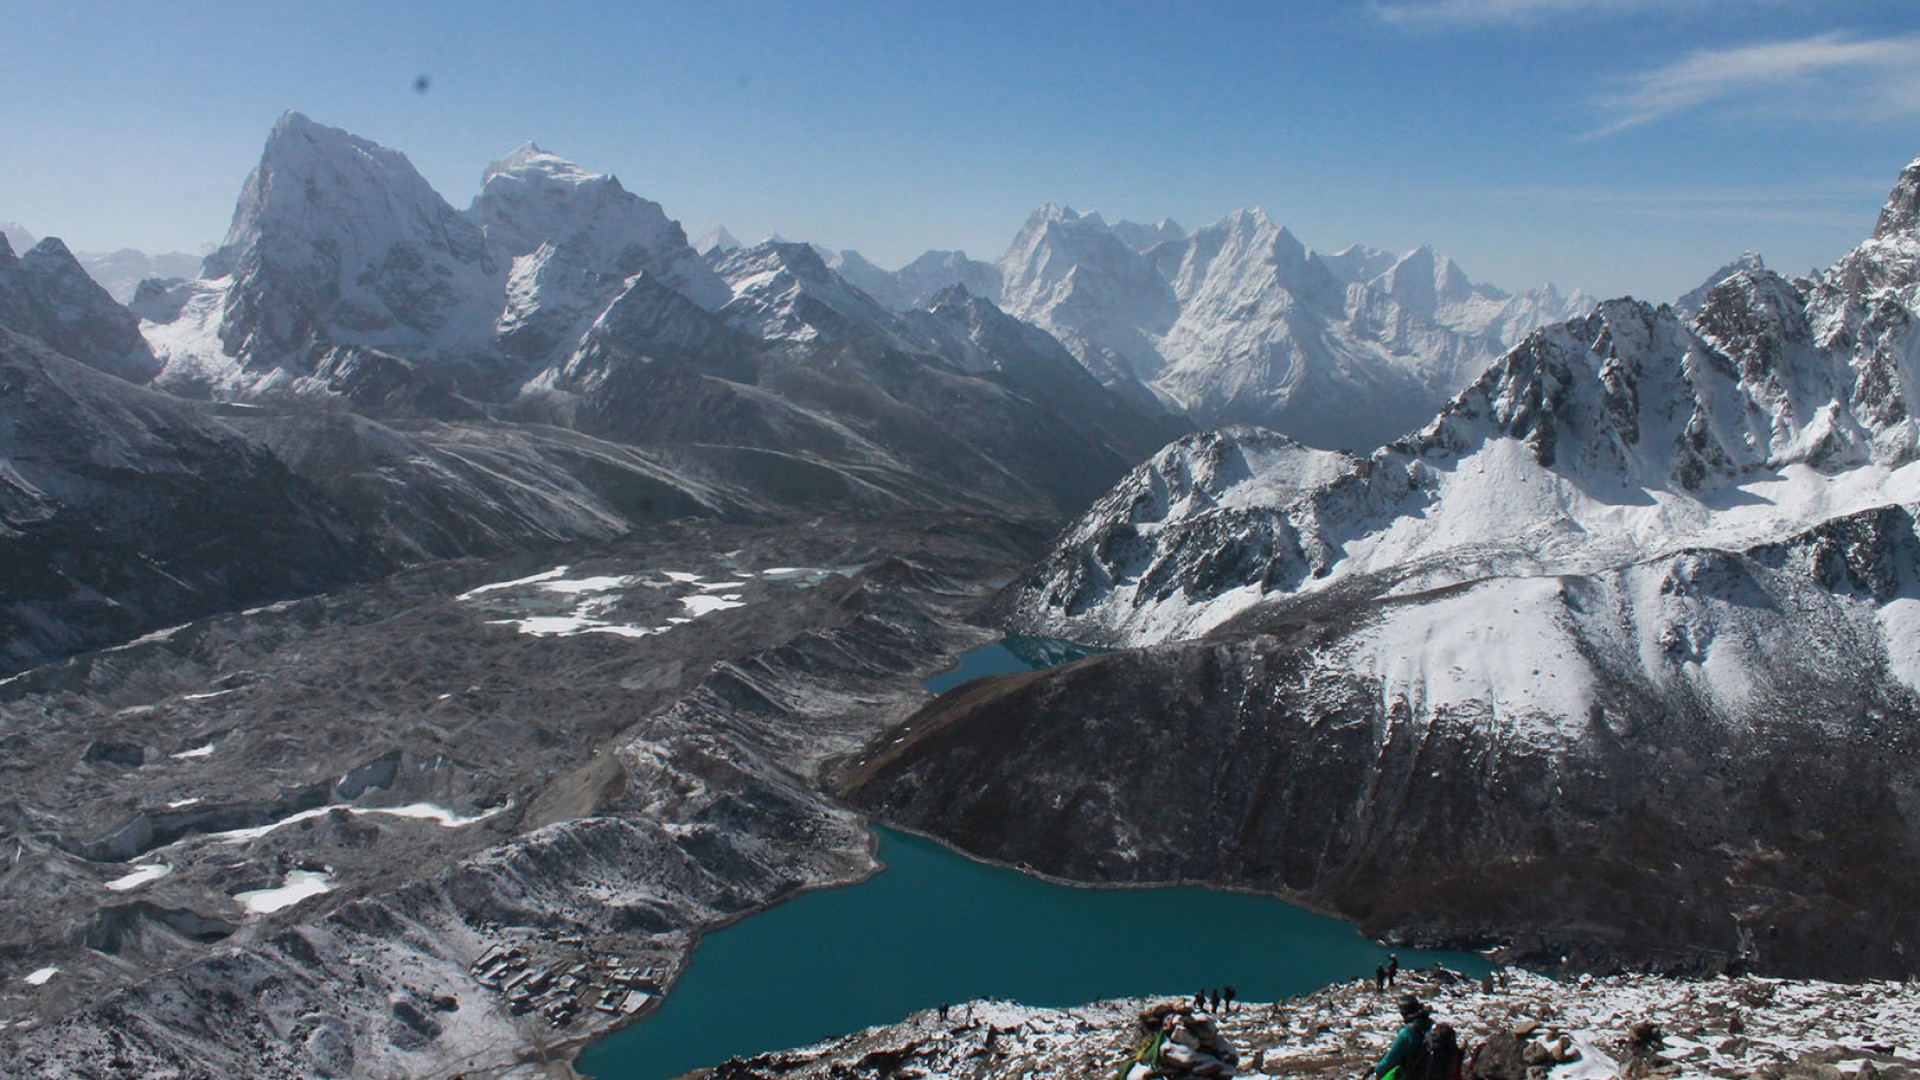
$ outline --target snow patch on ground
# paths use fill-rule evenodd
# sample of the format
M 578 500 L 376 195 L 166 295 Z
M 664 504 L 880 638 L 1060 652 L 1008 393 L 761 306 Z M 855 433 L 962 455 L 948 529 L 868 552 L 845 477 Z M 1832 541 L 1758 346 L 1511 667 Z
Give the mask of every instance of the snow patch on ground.
M 1560 586 L 1556 579 L 1522 578 L 1486 582 L 1422 602 L 1388 607 L 1374 623 L 1356 634 L 1348 661 L 1354 671 L 1379 683 L 1384 714 L 1393 716 L 1395 704 L 1404 704 L 1415 718 L 1430 718 L 1439 711 L 1492 706 L 1491 720 L 1504 729 L 1549 737 L 1560 731 L 1562 717 L 1584 715 L 1594 688 L 1574 637 L 1565 625 Z M 1557 630 L 1546 637 L 1537 633 L 1542 626 Z
M 745 606 L 739 594 L 726 594 L 721 596 L 703 595 L 684 597 L 680 601 L 691 615 L 696 618 L 716 612 Z
M 172 872 L 172 867 L 165 864 L 155 863 L 138 867 L 121 877 L 106 883 L 105 887 L 110 890 L 120 892 L 128 891 L 163 877 Z
M 208 743 L 201 746 L 169 755 L 174 759 L 189 760 L 209 757 L 216 749 L 216 743 Z
M 268 914 L 291 906 L 311 897 L 331 891 L 330 874 L 318 871 L 293 870 L 289 873 L 284 883 L 276 888 L 243 891 L 232 896 L 253 914 Z
M 58 966 L 47 966 L 38 969 L 23 977 L 22 981 L 29 985 L 40 986 L 45 984 L 56 974 L 61 970 Z
M 298 812 L 265 825 L 207 834 L 205 839 L 223 843 L 240 843 L 257 839 L 288 825 L 324 816 L 336 810 L 358 815 L 375 815 L 432 821 L 444 828 L 457 828 L 487 820 L 510 806 L 511 802 L 472 816 L 463 816 L 436 804 L 418 803 L 394 807 L 361 807 L 341 805 L 329 805 Z
M 635 639 L 665 633 L 696 618 L 748 605 L 743 590 L 757 581 L 811 587 L 833 576 L 853 572 L 860 568 L 779 567 L 764 571 L 743 570 L 725 560 L 725 576 L 711 581 L 697 571 L 661 570 L 646 574 L 609 574 L 568 578 L 569 567 L 562 566 L 524 577 L 481 586 L 458 595 L 460 602 L 483 602 L 502 617 L 488 621 L 534 636 L 571 636 L 600 633 Z M 615 616 L 625 602 L 645 602 L 647 596 L 633 592 L 637 588 L 678 601 L 683 614 L 661 617 L 656 625 Z M 565 611 L 554 611 L 554 597 L 567 597 L 571 602 Z

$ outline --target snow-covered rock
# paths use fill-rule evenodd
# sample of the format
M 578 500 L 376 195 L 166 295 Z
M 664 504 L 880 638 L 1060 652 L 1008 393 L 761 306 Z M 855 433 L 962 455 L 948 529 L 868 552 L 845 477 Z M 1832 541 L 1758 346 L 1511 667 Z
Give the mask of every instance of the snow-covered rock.
M 469 212 L 502 258 L 511 259 L 505 302 L 496 325 L 500 345 L 509 355 L 544 360 L 579 337 L 582 320 L 592 320 L 631 276 L 644 270 L 701 306 L 715 311 L 729 300 L 729 290 L 687 243 L 684 233 L 656 204 L 627 192 L 615 177 L 591 172 L 529 143 L 489 166 Z
M 1286 1001 L 1249 1003 L 1210 1019 L 1224 1038 L 1245 1049 L 1238 1075 L 1257 1078 L 1337 1078 L 1363 1075 L 1385 1054 L 1400 1026 L 1394 999 L 1403 989 L 1414 993 L 1457 1032 L 1467 1056 L 1504 1040 L 1541 1061 L 1539 1074 L 1551 1080 L 1599 1080 L 1611 1076 L 1910 1077 L 1920 1071 L 1920 1046 L 1912 1038 L 1911 1015 L 1920 1005 L 1920 991 L 1897 982 L 1843 983 L 1746 978 L 1686 979 L 1639 974 L 1559 981 L 1524 971 L 1504 970 L 1485 982 L 1438 970 L 1403 973 L 1398 988 L 1378 993 L 1369 979 L 1350 980 Z M 913 1060 L 913 1070 L 931 1077 L 970 1076 L 980 1072 L 1042 1080 L 1111 1076 L 1138 1046 L 1138 1011 L 1168 1006 L 1134 998 L 1061 1008 L 986 999 L 952 1006 L 945 1021 L 935 1009 L 807 1047 L 756 1054 L 714 1074 L 809 1080 L 838 1076 L 853 1062 Z M 1506 1080 L 1489 1052 L 1474 1076 Z M 1656 1026 L 1660 1035 L 1635 1043 L 1632 1030 L 1641 1023 Z M 996 1033 L 990 1048 L 984 1034 L 990 1025 Z M 1513 1075 L 1528 1074 L 1522 1059 Z
M 1762 255 L 1749 250 L 1709 274 L 1700 284 L 1674 301 L 1673 307 L 1688 319 L 1697 314 L 1705 302 L 1708 294 L 1714 287 L 1743 271 L 1761 271 L 1766 269 Z

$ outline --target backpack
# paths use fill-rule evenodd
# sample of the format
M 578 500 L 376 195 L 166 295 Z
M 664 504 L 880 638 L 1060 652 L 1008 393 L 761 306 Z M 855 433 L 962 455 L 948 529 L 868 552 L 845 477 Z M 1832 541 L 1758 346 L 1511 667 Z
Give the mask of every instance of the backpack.
M 1461 1060 L 1460 1044 L 1455 1030 L 1447 1023 L 1436 1023 L 1429 1028 L 1421 1044 L 1422 1052 L 1409 1071 L 1411 1080 L 1453 1080 L 1457 1077 Z

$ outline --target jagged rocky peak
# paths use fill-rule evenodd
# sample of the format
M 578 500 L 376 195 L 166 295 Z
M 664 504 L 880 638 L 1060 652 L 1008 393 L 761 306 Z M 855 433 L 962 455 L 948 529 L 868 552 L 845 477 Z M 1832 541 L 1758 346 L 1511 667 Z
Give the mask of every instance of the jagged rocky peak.
M 1143 388 L 1165 367 L 1165 360 L 1155 348 L 1150 335 L 1164 333 L 1179 316 L 1179 302 L 1172 288 L 1150 261 L 1121 240 L 1097 213 L 1079 213 L 1051 202 L 1033 212 L 997 265 L 1002 279 L 1001 303 L 1008 311 L 1055 334 L 1104 385 L 1132 387 L 1140 400 L 1153 399 Z
M 858 327 L 899 344 L 899 327 L 896 319 L 879 303 L 834 272 L 810 244 L 771 240 L 731 253 L 719 262 L 715 270 L 731 289 L 733 298 L 719 313 L 729 326 L 766 339 L 799 343 L 837 341 Z
M 1319 256 L 1325 266 L 1346 284 L 1360 284 L 1373 280 L 1392 268 L 1401 256 L 1393 252 L 1365 245 L 1355 244 L 1334 253 L 1323 253 Z
M 651 273 L 637 273 L 597 317 L 563 365 L 543 377 L 543 383 L 578 389 L 607 374 L 617 362 L 633 360 L 668 363 L 724 372 L 743 368 L 755 343 L 743 335 L 727 328 L 717 315 L 701 307 Z
M 1021 368 L 1055 376 L 1089 381 L 1088 392 L 1093 389 L 1089 376 L 1055 339 L 1043 331 L 1004 312 L 989 299 L 972 294 L 962 283 L 947 286 L 925 300 L 922 312 L 908 317 L 922 319 L 945 339 L 949 347 L 941 351 L 967 372 L 976 373 Z
M 35 339 L 76 361 L 132 382 L 147 383 L 160 367 L 139 331 L 138 320 L 95 282 L 61 240 L 52 236 L 40 240 L 22 254 L 16 255 L 5 238 L 0 236 L 0 326 Z
M 914 306 L 924 306 L 932 297 L 950 287 L 957 285 L 974 295 L 999 303 L 1002 289 L 1001 271 L 992 264 L 970 258 L 964 250 L 928 250 L 893 275 L 908 303 Z
M 1417 318 L 1436 319 L 1442 305 L 1453 305 L 1466 301 L 1473 295 L 1474 285 L 1449 257 L 1436 254 L 1431 246 L 1423 244 L 1402 257 L 1381 276 L 1387 294 Z
M 1074 270 L 1084 267 L 1108 273 L 1126 272 L 1126 268 L 1142 266 L 1136 252 L 1117 237 L 1098 212 L 1079 213 L 1065 206 L 1049 202 L 1034 210 L 999 263 L 1008 297 L 1043 299 L 1039 294 L 1058 286 Z
M 270 133 L 260 161 L 247 178 L 226 239 L 209 264 L 213 277 L 235 271 L 239 261 L 260 245 L 282 240 L 312 240 L 326 237 L 349 242 L 355 250 L 340 252 L 341 262 L 382 250 L 396 241 L 423 239 L 434 241 L 457 258 L 478 263 L 486 258 L 484 243 L 478 230 L 439 196 L 403 154 L 340 129 L 318 124 L 299 112 L 289 111 L 278 120 Z
M 1161 273 L 1170 280 L 1183 306 L 1192 304 L 1206 294 L 1217 296 L 1224 290 L 1243 297 L 1273 290 L 1276 286 L 1303 301 L 1339 300 L 1339 281 L 1309 248 L 1260 208 L 1237 210 L 1215 223 L 1197 230 L 1185 243 L 1158 248 L 1154 256 Z
M 971 259 L 962 251 L 929 250 L 897 271 L 885 270 L 854 250 L 833 251 L 814 244 L 828 267 L 891 311 L 904 312 L 921 309 L 934 295 L 953 285 L 963 285 L 970 293 L 997 301 L 1001 292 L 1000 272 L 992 265 Z
M 1710 291 L 1722 282 L 1743 271 L 1761 271 L 1766 269 L 1763 258 L 1759 253 L 1748 250 L 1735 259 L 1720 267 L 1707 276 L 1698 286 L 1679 297 L 1673 306 L 1686 315 L 1690 316 L 1700 311 Z
M 1878 217 L 1873 235 L 1876 240 L 1897 235 L 1908 236 L 1920 236 L 1920 158 L 1916 158 L 1903 169 Z
M 1125 493 L 1129 519 L 1136 524 L 1185 515 L 1211 508 L 1257 505 L 1282 505 L 1300 492 L 1350 472 L 1358 459 L 1344 452 L 1314 449 L 1278 432 L 1254 426 L 1236 425 L 1191 434 L 1173 442 L 1140 466 L 1116 490 Z

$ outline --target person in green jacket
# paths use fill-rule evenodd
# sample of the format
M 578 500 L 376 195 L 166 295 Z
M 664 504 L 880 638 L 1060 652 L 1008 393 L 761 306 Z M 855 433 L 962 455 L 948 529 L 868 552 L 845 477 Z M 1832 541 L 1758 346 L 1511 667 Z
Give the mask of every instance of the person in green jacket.
M 1407 1080 L 1412 1072 L 1411 1068 L 1425 1052 L 1425 1038 L 1432 1025 L 1431 1011 L 1412 994 L 1405 994 L 1399 999 L 1398 1006 L 1404 1023 L 1388 1051 L 1369 1075 L 1380 1080 Z

